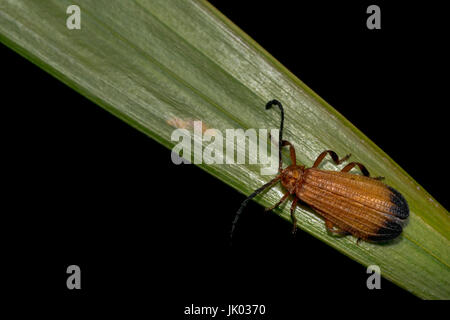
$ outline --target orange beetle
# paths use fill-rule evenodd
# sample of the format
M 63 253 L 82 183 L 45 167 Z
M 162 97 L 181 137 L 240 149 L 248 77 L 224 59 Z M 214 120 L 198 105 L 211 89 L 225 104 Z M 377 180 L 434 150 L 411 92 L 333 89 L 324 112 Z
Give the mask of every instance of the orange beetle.
M 244 200 L 236 214 L 231 231 L 232 235 L 240 214 L 249 201 L 265 189 L 272 186 L 279 181 L 287 191 L 277 204 L 265 210 L 273 210 L 286 200 L 291 195 L 295 195 L 291 207 L 291 216 L 293 223 L 293 234 L 296 230 L 296 218 L 294 212 L 299 199 L 311 207 L 324 219 L 327 230 L 332 233 L 342 235 L 351 234 L 360 239 L 371 241 L 384 241 L 393 239 L 401 234 L 403 224 L 409 216 L 409 210 L 407 202 L 401 194 L 391 187 L 381 182 L 382 177 L 372 178 L 365 166 L 357 162 L 352 162 L 347 165 L 339 172 L 318 169 L 319 165 L 328 153 L 331 157 L 335 164 L 339 164 L 348 159 L 350 154 L 340 160 L 334 151 L 326 150 L 319 155 L 311 168 L 297 165 L 295 150 L 291 143 L 282 139 L 282 135 L 284 119 L 284 111 L 281 103 L 275 99 L 266 104 L 266 109 L 270 109 L 273 105 L 277 105 L 281 111 L 281 121 L 279 135 L 279 172 L 275 178 L 253 192 L 248 198 Z M 289 145 L 290 151 L 291 165 L 282 170 L 281 147 Z M 364 176 L 348 173 L 355 165 L 359 167 Z

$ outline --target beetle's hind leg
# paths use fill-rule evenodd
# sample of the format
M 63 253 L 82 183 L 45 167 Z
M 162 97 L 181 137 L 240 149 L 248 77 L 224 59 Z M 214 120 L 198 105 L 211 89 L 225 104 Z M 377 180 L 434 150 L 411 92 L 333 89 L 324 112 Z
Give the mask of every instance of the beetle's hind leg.
M 338 236 L 345 236 L 349 234 L 350 233 L 346 231 L 341 229 L 334 225 L 331 221 L 327 220 L 325 220 L 325 225 L 328 232 L 333 235 Z
M 352 162 L 348 164 L 340 171 L 343 172 L 349 172 L 353 167 L 358 166 L 361 172 L 364 176 L 370 177 L 370 174 L 366 167 L 362 164 L 357 162 Z
M 340 164 L 348 159 L 352 155 L 350 154 L 349 154 L 345 156 L 341 159 L 340 160 L 338 156 L 334 151 L 330 150 L 325 150 L 318 156 L 314 163 L 312 167 L 314 168 L 318 167 L 321 162 L 322 162 L 324 158 L 328 153 L 332 158 L 333 162 L 336 164 Z
M 370 174 L 366 167 L 362 164 L 357 162 L 352 162 L 348 164 L 340 171 L 343 172 L 349 172 L 353 167 L 358 166 L 364 176 L 370 177 Z M 378 180 L 382 180 L 385 178 L 381 176 L 377 176 L 379 177 L 373 177 L 373 179 Z

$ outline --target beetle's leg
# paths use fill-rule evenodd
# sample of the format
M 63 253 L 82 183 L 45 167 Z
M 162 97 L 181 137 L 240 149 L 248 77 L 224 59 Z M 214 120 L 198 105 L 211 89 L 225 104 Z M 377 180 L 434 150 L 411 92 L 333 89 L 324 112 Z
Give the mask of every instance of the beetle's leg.
M 364 176 L 370 177 L 370 173 L 369 172 L 365 167 L 365 166 L 360 163 L 355 162 L 351 162 L 342 169 L 341 172 L 349 172 L 353 167 L 358 166 Z M 375 177 L 372 179 L 378 180 L 382 180 L 385 178 L 381 176 L 377 176 L 379 177 Z
M 288 146 L 290 147 L 289 152 L 290 150 L 290 154 L 291 164 L 296 164 L 296 154 L 294 146 L 288 141 L 284 140 L 283 140 L 280 145 L 280 147 Z M 282 161 L 281 156 L 280 154 L 279 165 L 279 172 L 281 171 L 282 165 Z M 272 143 L 274 143 L 274 142 L 270 133 L 269 132 L 269 137 Z
M 295 197 L 292 203 L 290 211 L 291 215 L 291 217 L 293 225 L 292 233 L 294 234 L 296 233 L 297 221 L 295 214 L 295 211 L 297 204 L 298 199 L 299 198 Z
M 331 221 L 327 220 L 325 220 L 325 225 L 328 232 L 334 235 L 343 236 L 349 234 L 347 231 L 340 229 L 334 225 Z
M 351 155 L 351 154 L 346 155 L 346 156 L 341 159 L 340 160 L 338 156 L 334 151 L 330 150 L 325 150 L 327 151 L 323 151 L 317 158 L 314 163 L 312 167 L 315 168 L 319 166 L 319 165 L 327 154 L 329 154 L 332 158 L 335 164 L 339 164 L 348 159 Z
M 291 164 L 296 164 L 296 154 L 294 146 L 289 142 L 285 140 L 282 141 L 282 146 L 289 146 L 290 154 Z
M 270 211 L 276 208 L 284 202 L 288 197 L 290 195 L 289 192 L 286 192 L 283 196 L 276 204 L 271 207 L 267 208 L 265 208 L 265 211 Z
M 364 176 L 370 177 L 370 173 L 369 172 L 366 168 L 365 166 L 360 163 L 356 162 L 352 162 L 348 164 L 340 171 L 343 172 L 349 172 L 353 167 L 358 166 Z

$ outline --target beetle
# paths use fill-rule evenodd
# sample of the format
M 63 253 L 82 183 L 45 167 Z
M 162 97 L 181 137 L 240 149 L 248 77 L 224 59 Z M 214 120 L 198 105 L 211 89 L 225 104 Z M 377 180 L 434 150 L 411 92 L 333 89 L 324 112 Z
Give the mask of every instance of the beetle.
M 364 165 L 358 162 L 349 162 L 340 172 L 324 170 L 317 168 L 328 154 L 335 164 L 340 164 L 349 158 L 350 154 L 340 159 L 334 151 L 326 150 L 321 153 L 310 168 L 296 164 L 296 154 L 294 146 L 289 142 L 282 139 L 284 120 L 284 110 L 282 104 L 276 100 L 271 100 L 266 105 L 266 111 L 275 105 L 281 109 L 281 120 L 279 134 L 279 162 L 278 175 L 273 179 L 256 190 L 243 201 L 235 216 L 231 231 L 232 236 L 239 217 L 248 202 L 264 190 L 280 182 L 286 191 L 280 200 L 266 211 L 273 210 L 283 203 L 290 195 L 294 196 L 290 211 L 293 224 L 292 232 L 296 233 L 296 221 L 295 210 L 299 200 L 307 204 L 324 219 L 326 228 L 331 234 L 340 235 L 350 234 L 366 241 L 374 242 L 392 240 L 401 234 L 404 223 L 409 215 L 409 208 L 405 199 L 398 191 L 382 182 L 383 177 L 372 178 Z M 289 146 L 291 165 L 282 169 L 281 147 Z M 355 167 L 359 167 L 362 175 L 353 174 L 348 171 Z

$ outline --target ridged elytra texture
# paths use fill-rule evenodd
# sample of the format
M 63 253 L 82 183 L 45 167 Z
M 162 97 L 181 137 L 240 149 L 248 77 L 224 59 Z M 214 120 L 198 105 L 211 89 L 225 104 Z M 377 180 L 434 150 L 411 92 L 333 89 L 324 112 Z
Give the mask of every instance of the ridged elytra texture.
M 296 195 L 314 209 L 324 218 L 340 229 L 350 233 L 359 238 L 372 241 L 390 240 L 398 236 L 402 231 L 402 223 L 409 215 L 409 208 L 404 198 L 399 192 L 376 179 L 344 172 L 326 171 L 314 168 L 304 170 L 301 184 L 296 189 Z

